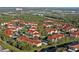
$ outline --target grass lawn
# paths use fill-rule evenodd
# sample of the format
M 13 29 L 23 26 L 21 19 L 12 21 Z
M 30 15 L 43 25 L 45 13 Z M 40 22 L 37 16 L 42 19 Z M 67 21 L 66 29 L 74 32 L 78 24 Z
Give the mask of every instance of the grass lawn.
M 61 42 L 57 44 L 53 43 L 51 44 L 53 45 L 43 45 L 40 47 L 35 47 L 29 50 L 21 50 L 15 47 L 10 45 L 2 40 L 0 40 L 0 45 L 1 43 L 2 47 L 9 49 L 14 52 L 34 52 L 35 50 L 39 51 L 44 48 L 47 48 L 53 46 L 59 45 L 71 42 L 73 42 L 74 40 L 70 38 L 63 38 L 65 40 L 66 39 L 66 41 Z M 75 41 L 78 41 L 79 41 L 77 37 Z
M 10 49 L 12 51 L 16 52 L 20 52 L 22 51 L 12 46 L 0 39 L 1 46 L 6 49 Z

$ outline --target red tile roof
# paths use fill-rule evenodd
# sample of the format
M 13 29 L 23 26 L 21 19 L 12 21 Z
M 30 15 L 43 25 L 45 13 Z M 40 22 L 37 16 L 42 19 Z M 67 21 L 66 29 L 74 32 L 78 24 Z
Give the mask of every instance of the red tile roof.
M 16 28 L 21 29 L 24 27 L 22 26 L 16 26 Z
M 39 34 L 40 36 L 40 33 L 38 32 L 34 32 L 33 35 L 35 35 Z
M 54 22 L 54 20 L 44 20 L 44 22 Z
M 64 37 L 64 34 L 55 34 L 51 36 L 48 36 L 48 39 L 55 39 L 60 37 Z
M 37 23 L 33 22 L 27 22 L 21 21 L 20 24 L 31 25 L 37 25 Z
M 46 30 L 47 32 L 56 31 L 56 29 L 48 28 L 46 28 Z
M 63 22 L 58 22 L 60 23 L 58 24 L 65 25 L 65 23 Z
M 32 26 L 31 29 L 37 29 L 37 26 Z
M 29 38 L 25 36 L 21 36 L 17 39 L 20 41 L 26 42 L 33 45 L 37 45 L 37 44 L 41 43 L 41 41 L 36 39 L 29 39 Z
M 29 40 L 29 38 L 25 36 L 21 36 L 17 39 L 20 41 L 24 41 L 24 42 Z
M 33 34 L 33 32 L 36 30 L 30 30 L 27 32 Z
M 51 27 L 53 25 L 51 24 L 43 24 L 43 26 L 47 27 Z
M 13 25 L 13 23 L 11 22 L 6 22 L 5 26 L 6 25 Z
M 23 21 L 19 22 L 21 24 L 25 24 L 25 22 L 21 22 Z
M 65 24 L 63 27 L 63 29 L 71 29 L 73 27 L 69 24 Z
M 33 22 L 28 22 L 29 25 L 37 25 L 37 23 Z
M 79 37 L 79 31 L 77 31 L 71 34 L 75 35 L 78 35 Z
M 11 22 L 19 22 L 21 20 L 13 19 L 15 20 L 11 20 Z
M 12 24 L 8 24 L 7 27 L 8 28 L 14 28 L 16 27 Z
M 36 34 L 40 34 L 38 31 L 34 30 L 29 30 L 28 33 L 35 35 Z
M 13 36 L 14 31 L 12 29 L 8 29 L 4 31 L 4 34 L 10 37 L 12 34 Z

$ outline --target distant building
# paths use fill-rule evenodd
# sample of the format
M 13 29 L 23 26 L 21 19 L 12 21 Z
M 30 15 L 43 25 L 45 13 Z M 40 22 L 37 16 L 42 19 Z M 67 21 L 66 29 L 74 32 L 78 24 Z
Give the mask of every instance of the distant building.
M 17 12 L 19 10 L 24 10 L 21 8 L 16 8 Z
M 40 13 L 37 14 L 40 16 L 44 16 L 44 14 Z

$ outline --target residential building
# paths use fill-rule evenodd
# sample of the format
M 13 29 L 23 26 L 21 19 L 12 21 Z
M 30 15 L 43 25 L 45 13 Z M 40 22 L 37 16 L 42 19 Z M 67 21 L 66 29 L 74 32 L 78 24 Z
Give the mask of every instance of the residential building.
M 64 37 L 64 34 L 55 34 L 51 36 L 48 36 L 48 40 L 51 40 L 52 42 L 56 42 L 60 39 Z

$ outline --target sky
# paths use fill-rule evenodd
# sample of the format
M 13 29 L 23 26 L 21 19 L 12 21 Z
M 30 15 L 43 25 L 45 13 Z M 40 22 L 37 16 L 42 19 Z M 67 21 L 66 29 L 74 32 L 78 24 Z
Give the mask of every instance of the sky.
M 0 0 L 0 7 L 79 7 L 79 0 Z

